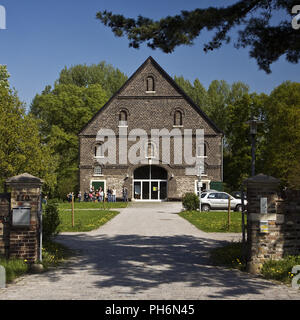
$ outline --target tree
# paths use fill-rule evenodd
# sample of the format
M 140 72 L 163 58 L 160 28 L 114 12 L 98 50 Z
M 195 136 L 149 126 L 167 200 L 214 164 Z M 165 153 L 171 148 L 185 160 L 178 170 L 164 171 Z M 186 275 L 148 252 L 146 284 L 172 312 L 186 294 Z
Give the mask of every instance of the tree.
M 300 187 L 299 183 L 300 165 L 300 83 L 297 83 L 288 81 L 283 83 L 272 91 L 269 98 L 266 103 L 266 122 L 265 127 L 266 133 L 265 137 L 264 164 L 264 171 L 268 174 L 280 179 L 284 185 L 291 187 Z
M 30 114 L 40 120 L 40 132 L 46 145 L 51 146 L 54 150 L 58 158 L 58 167 L 56 172 L 58 177 L 58 185 L 67 185 L 68 191 L 76 190 L 77 186 L 78 158 L 78 134 L 82 128 L 105 103 L 109 97 L 100 84 L 91 84 L 86 87 L 82 87 L 72 84 L 55 84 L 53 91 L 48 85 L 40 95 L 36 95 L 31 106 Z M 60 187 L 56 189 L 56 196 L 63 198 L 65 195 L 65 188 Z
M 193 83 L 193 84 L 188 80 L 184 79 L 183 75 L 179 77 L 175 76 L 174 79 L 175 81 L 183 90 L 196 104 L 199 107 L 206 113 L 209 108 L 209 98 L 206 90 L 202 84 L 200 83 L 199 79 L 195 79 Z
M 157 21 L 141 16 L 136 19 L 127 18 L 122 15 L 106 11 L 99 12 L 95 15 L 103 24 L 110 27 L 116 36 L 120 37 L 126 34 L 128 38 L 130 47 L 139 48 L 141 43 L 146 42 L 149 47 L 153 49 L 159 48 L 166 53 L 173 52 L 176 47 L 182 45 L 192 45 L 203 29 L 211 30 L 215 30 L 215 34 L 211 40 L 203 46 L 205 52 L 219 48 L 224 44 L 231 41 L 231 31 L 236 28 L 244 25 L 244 29 L 238 31 L 238 38 L 235 44 L 237 48 L 250 46 L 250 56 L 256 60 L 260 68 L 268 73 L 271 72 L 270 65 L 284 55 L 286 56 L 286 60 L 291 63 L 297 63 L 300 56 L 300 35 L 299 30 L 294 30 L 291 25 L 292 17 L 291 8 L 298 3 L 294 0 L 239 0 L 235 4 L 220 8 L 212 7 L 204 9 L 197 9 L 190 11 L 181 11 L 181 14 L 173 16 L 168 16 Z M 285 14 L 284 20 L 274 25 L 272 18 L 279 12 Z
M 214 79 L 211 83 L 208 89 L 208 94 L 210 102 L 210 106 L 208 114 L 211 119 L 213 119 L 214 122 L 223 132 L 226 128 L 226 123 L 227 119 L 225 115 L 226 113 L 227 106 L 229 102 L 230 89 L 230 85 L 224 80 L 219 81 Z
M 56 174 L 55 176 L 56 163 L 52 148 L 43 144 L 39 132 L 39 122 L 31 116 L 25 114 L 25 109 L 23 104 L 19 99 L 16 92 L 10 89 L 9 84 L 9 75 L 5 66 L 0 66 L 0 156 L 0 176 L 1 188 L 6 179 L 12 176 L 27 172 L 45 180 L 45 184 L 44 189 L 53 189 L 56 182 Z
M 57 182 L 55 194 L 49 195 L 65 199 L 67 192 L 78 190 L 78 151 L 79 147 L 78 134 L 83 127 L 108 100 L 127 80 L 127 76 L 118 69 L 101 61 L 99 64 L 85 65 L 76 65 L 69 68 L 66 67 L 60 72 L 59 77 L 55 82 L 54 87 L 47 85 L 41 93 L 36 95 L 31 105 L 30 114 L 39 120 L 40 127 L 40 131 L 44 144 L 52 147 L 58 159 L 57 161 L 58 167 L 56 171 L 57 177 Z
M 80 87 L 86 87 L 97 84 L 101 86 L 106 92 L 109 98 L 127 81 L 127 76 L 118 69 L 113 67 L 112 65 L 108 65 L 103 61 L 98 64 L 93 64 L 89 66 L 85 65 L 76 65 L 69 68 L 65 67 L 60 73 L 59 79 L 56 81 L 60 84 L 73 84 Z
M 245 123 L 253 117 L 264 118 L 265 114 L 264 105 L 267 98 L 265 94 L 258 95 L 255 93 L 250 94 L 246 93 L 238 99 L 234 99 L 231 104 L 229 104 L 224 115 L 227 120 L 225 134 L 225 138 L 226 142 L 224 148 L 224 179 L 230 190 L 239 190 L 243 181 L 250 176 L 251 170 L 251 146 L 249 125 Z M 260 171 L 262 167 L 262 158 L 261 154 L 264 147 L 264 131 L 262 127 L 259 127 L 257 136 L 256 157 L 256 163 L 257 171 Z

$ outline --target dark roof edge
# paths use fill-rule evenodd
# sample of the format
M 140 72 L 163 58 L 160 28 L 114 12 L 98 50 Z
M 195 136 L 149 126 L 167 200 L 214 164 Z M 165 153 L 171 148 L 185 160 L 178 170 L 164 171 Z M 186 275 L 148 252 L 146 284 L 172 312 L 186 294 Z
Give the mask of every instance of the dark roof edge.
M 187 94 L 185 92 L 165 70 L 150 56 L 148 59 L 152 59 L 151 60 L 159 70 L 175 88 L 177 90 L 178 90 L 181 95 L 193 106 L 195 110 L 199 112 L 205 119 L 215 130 L 217 132 L 223 135 L 224 135 L 224 132 L 217 127 L 217 126 L 206 114 Z

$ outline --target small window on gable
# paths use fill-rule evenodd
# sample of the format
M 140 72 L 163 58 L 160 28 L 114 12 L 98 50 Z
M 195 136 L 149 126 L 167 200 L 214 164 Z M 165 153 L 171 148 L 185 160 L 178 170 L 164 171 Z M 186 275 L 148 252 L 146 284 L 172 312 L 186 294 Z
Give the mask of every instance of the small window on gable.
M 155 86 L 154 77 L 152 76 L 148 76 L 146 80 L 146 87 L 147 85 L 146 91 L 149 92 L 155 92 Z
M 119 116 L 119 126 L 125 126 L 129 125 L 127 123 L 128 116 L 126 111 L 125 110 L 121 110 L 123 111 L 120 111 Z
M 97 144 L 94 149 L 94 156 L 97 157 L 104 157 L 103 146 L 102 144 Z
M 183 124 L 183 119 L 182 112 L 180 110 L 176 110 L 174 114 L 174 126 L 182 126 Z

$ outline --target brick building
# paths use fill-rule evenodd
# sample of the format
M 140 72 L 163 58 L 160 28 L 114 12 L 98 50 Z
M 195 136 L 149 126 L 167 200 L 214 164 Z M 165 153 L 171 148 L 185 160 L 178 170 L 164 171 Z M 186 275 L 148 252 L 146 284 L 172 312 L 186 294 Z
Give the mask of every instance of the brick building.
M 223 134 L 205 114 L 183 91 L 174 81 L 158 64 L 153 58 L 149 57 L 114 95 L 95 115 L 86 125 L 79 134 L 80 144 L 80 159 L 79 166 L 80 191 L 84 192 L 94 186 L 97 190 L 100 186 L 106 190 L 113 187 L 117 190 L 117 198 L 122 197 L 122 186 L 126 187 L 128 191 L 128 197 L 132 200 L 167 200 L 180 199 L 185 192 L 197 192 L 197 172 L 187 173 L 186 169 L 196 166 L 185 159 L 184 149 L 185 145 L 184 134 L 190 137 L 193 160 L 198 158 L 204 159 L 204 167 L 202 175 L 203 188 L 208 189 L 212 188 L 222 181 L 222 144 Z M 162 138 L 169 133 L 170 138 L 169 161 L 163 156 L 164 148 Z M 204 129 L 204 144 L 202 148 L 198 148 L 196 136 L 196 129 Z M 135 154 L 140 161 L 128 160 L 133 153 L 137 145 L 142 146 Z M 162 130 L 158 139 L 152 139 L 152 129 Z M 139 139 L 133 139 L 131 133 L 138 128 L 140 133 Z M 109 157 L 108 146 L 115 150 L 115 156 Z M 105 130 L 105 134 L 99 135 L 100 129 Z M 143 132 L 148 140 L 142 140 Z

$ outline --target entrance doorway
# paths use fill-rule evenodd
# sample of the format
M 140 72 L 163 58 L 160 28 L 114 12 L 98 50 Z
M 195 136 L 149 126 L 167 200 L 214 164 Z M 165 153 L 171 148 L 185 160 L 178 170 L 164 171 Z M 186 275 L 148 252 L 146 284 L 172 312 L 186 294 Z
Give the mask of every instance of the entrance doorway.
M 138 168 L 134 171 L 133 190 L 133 196 L 134 200 L 153 201 L 161 201 L 167 199 L 167 171 L 159 166 L 152 165 L 143 166 Z

